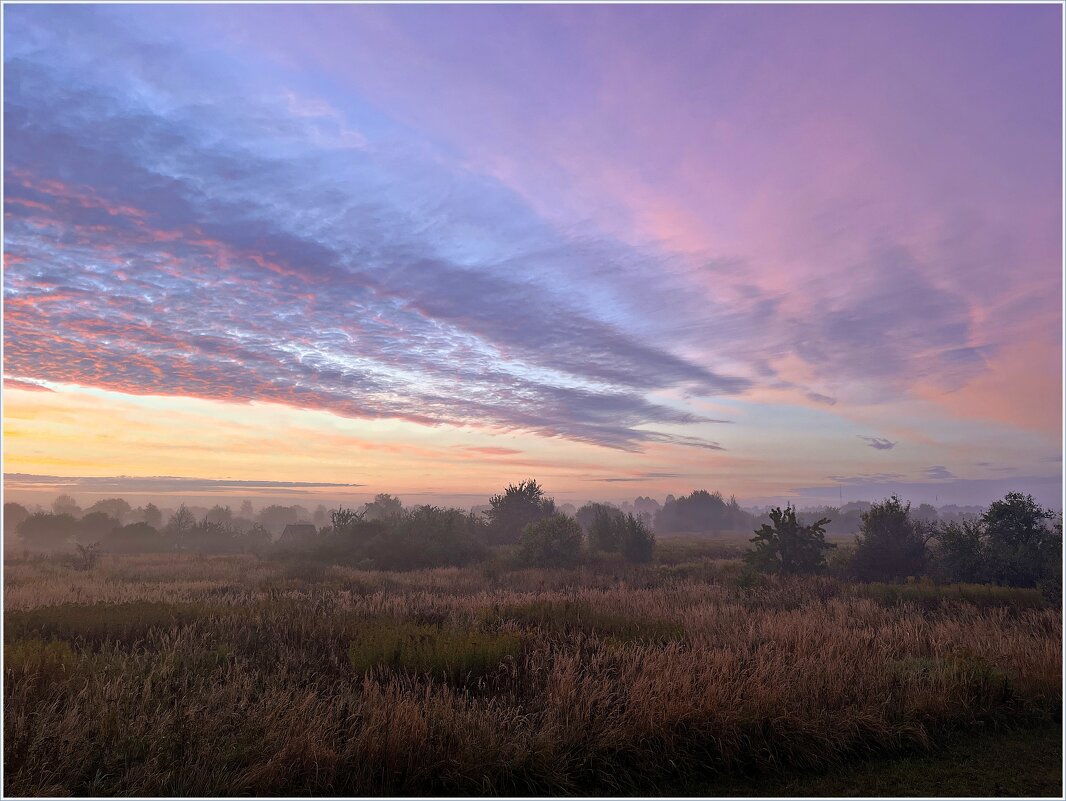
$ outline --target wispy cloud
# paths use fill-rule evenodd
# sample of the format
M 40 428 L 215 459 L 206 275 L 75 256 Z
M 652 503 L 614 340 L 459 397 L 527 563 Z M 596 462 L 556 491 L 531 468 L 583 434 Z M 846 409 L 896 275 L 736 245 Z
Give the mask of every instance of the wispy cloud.
M 952 472 L 942 465 L 935 466 L 932 466 L 926 469 L 925 474 L 926 478 L 937 480 L 948 480 L 957 478 Z
M 328 488 L 357 488 L 365 485 L 352 483 L 238 480 L 188 477 L 158 476 L 133 477 L 129 476 L 93 477 L 42 475 L 18 473 L 5 473 L 4 478 L 6 486 L 23 489 L 50 489 L 95 492 L 107 491 L 122 492 L 224 492 L 248 490 L 304 490 Z
M 868 446 L 874 449 L 881 450 L 889 450 L 895 447 L 899 443 L 882 438 L 859 435 L 857 437 L 867 442 Z
M 840 475 L 832 476 L 828 476 L 827 479 L 836 483 L 850 485 L 875 484 L 902 478 L 905 476 L 899 473 L 883 472 L 881 473 L 869 473 L 847 476 Z
M 633 476 L 600 478 L 591 480 L 610 483 L 639 482 L 652 479 L 679 478 L 683 474 L 668 472 L 653 472 L 642 472 Z
M 611 309 L 585 307 L 534 276 L 544 255 L 580 271 L 590 257 L 630 258 L 619 245 L 570 240 L 547 227 L 504 188 L 414 153 L 390 152 L 388 144 L 348 149 L 342 161 L 314 146 L 316 116 L 284 114 L 264 100 L 242 100 L 231 86 L 192 100 L 185 85 L 153 75 L 152 94 L 170 98 L 162 105 L 121 91 L 110 72 L 27 53 L 8 61 L 11 90 L 4 99 L 9 132 L 7 249 L 18 257 L 5 282 L 7 369 L 18 379 L 40 378 L 142 394 L 179 394 L 233 401 L 267 400 L 357 417 L 394 417 L 430 424 L 445 422 L 520 430 L 629 450 L 656 441 L 718 450 L 719 444 L 642 427 L 710 422 L 701 416 L 650 402 L 647 393 L 673 388 L 700 395 L 738 393 L 751 382 L 719 372 L 629 333 L 611 320 Z

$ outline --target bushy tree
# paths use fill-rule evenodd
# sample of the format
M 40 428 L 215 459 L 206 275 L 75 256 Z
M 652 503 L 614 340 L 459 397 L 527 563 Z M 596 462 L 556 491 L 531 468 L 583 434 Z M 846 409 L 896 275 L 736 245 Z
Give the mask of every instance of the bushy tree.
M 594 551 L 605 552 L 616 552 L 620 550 L 624 515 L 618 508 L 601 503 L 589 502 L 580 509 L 575 516 L 587 535 L 590 549 Z
M 69 546 L 77 531 L 77 521 L 71 514 L 51 514 L 38 512 L 25 519 L 19 527 L 18 531 L 26 548 L 45 551 L 63 549 Z
M 380 493 L 375 496 L 374 500 L 365 504 L 363 512 L 363 519 L 370 521 L 379 520 L 387 520 L 402 517 L 404 509 L 400 499 L 387 493 Z
M 109 498 L 96 501 L 86 510 L 86 514 L 101 513 L 121 523 L 126 520 L 132 510 L 128 502 L 121 498 Z
M 121 525 L 118 519 L 113 517 L 102 511 L 93 511 L 85 514 L 78 522 L 75 537 L 81 543 L 98 543 L 107 535 Z
M 163 516 L 161 510 L 154 504 L 150 502 L 143 508 L 143 522 L 152 527 L 158 529 L 162 527 Z
M 543 489 L 534 479 L 528 479 L 516 485 L 509 485 L 502 494 L 493 495 L 489 501 L 490 507 L 486 514 L 488 522 L 488 533 L 492 541 L 499 544 L 510 544 L 518 541 L 527 526 L 555 513 L 554 500 L 545 496 Z
M 75 518 L 80 517 L 82 510 L 75 498 L 67 494 L 61 494 L 53 501 L 52 508 L 53 514 L 60 515 L 69 515 Z
M 979 521 L 964 521 L 959 522 L 953 521 L 938 525 L 932 542 L 931 555 L 934 576 L 937 580 L 949 583 L 979 583 L 987 581 L 989 577 L 983 527 Z
M 538 521 L 528 524 L 522 532 L 519 544 L 518 559 L 522 564 L 535 567 L 565 567 L 575 565 L 581 560 L 583 533 L 580 525 L 574 518 L 560 514 L 553 514 Z
M 1004 499 L 991 504 L 981 519 L 985 534 L 989 578 L 996 583 L 1014 586 L 1034 586 L 1054 578 L 1061 570 L 1062 529 L 1056 530 L 1050 523 L 1055 517 L 1054 513 L 1039 506 L 1031 496 L 1013 492 L 1007 494 Z
M 312 556 L 343 564 L 364 565 L 384 569 L 404 570 L 467 564 L 485 556 L 487 548 L 484 544 L 484 521 L 478 516 L 458 510 L 422 505 L 384 519 L 367 520 L 364 513 L 342 508 L 332 513 L 333 526 L 313 549 Z
M 229 526 L 233 523 L 234 517 L 230 507 L 215 504 L 204 516 L 204 522 Z
M 643 519 L 628 513 L 620 523 L 620 550 L 626 561 L 638 563 L 646 563 L 651 561 L 654 552 L 655 542 L 655 537 Z
M 824 571 L 826 564 L 826 552 L 836 546 L 825 541 L 825 526 L 831 522 L 828 518 L 821 518 L 806 525 L 798 521 L 795 508 L 788 504 L 784 509 L 777 507 L 771 508 L 769 515 L 773 525 L 762 524 L 751 540 L 753 548 L 747 555 L 747 560 L 754 568 L 767 572 L 789 574 L 817 573 Z
M 22 505 L 14 502 L 6 502 L 3 507 L 3 528 L 4 538 L 9 547 L 16 540 L 19 526 L 30 516 L 30 512 Z
M 989 582 L 1012 586 L 1053 586 L 1061 581 L 1061 522 L 1053 525 L 1054 513 L 1038 505 L 1030 495 L 1010 493 L 1003 499 L 992 503 L 978 520 L 945 523 L 936 528 L 933 552 L 935 575 L 942 580 L 957 582 Z
M 195 517 L 183 502 L 167 523 L 165 530 L 166 536 L 175 547 L 180 548 L 185 547 L 185 542 L 196 523 Z
M 853 565 L 856 575 L 861 581 L 895 581 L 923 575 L 927 562 L 926 532 L 910 518 L 910 503 L 904 504 L 898 496 L 894 495 L 882 502 L 873 504 L 869 510 L 863 513 L 860 533 L 856 540 L 856 547 Z
M 156 528 L 145 522 L 138 522 L 115 528 L 101 540 L 101 546 L 107 553 L 149 553 L 165 551 L 168 545 L 162 533 Z
M 694 532 L 737 531 L 749 528 L 753 523 L 753 517 L 741 509 L 735 498 L 731 497 L 727 503 L 719 492 L 710 493 L 705 490 L 696 490 L 689 495 L 676 498 L 668 497 L 662 508 L 655 515 L 655 529 L 660 532 Z
M 256 521 L 276 535 L 281 533 L 287 525 L 298 523 L 298 508 L 294 506 L 288 507 L 274 504 L 261 509 Z
M 330 514 L 332 529 L 337 532 L 348 530 L 356 523 L 362 520 L 366 509 L 358 512 L 352 509 L 344 507 L 339 507 Z

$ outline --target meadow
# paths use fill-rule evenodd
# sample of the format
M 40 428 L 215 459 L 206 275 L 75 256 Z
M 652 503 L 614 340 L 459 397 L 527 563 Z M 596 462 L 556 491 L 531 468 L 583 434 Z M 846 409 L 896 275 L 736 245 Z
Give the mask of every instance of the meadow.
M 744 571 L 729 544 L 661 539 L 654 563 L 637 565 L 602 558 L 571 568 L 517 569 L 500 560 L 464 567 L 393 572 L 243 555 L 105 555 L 94 568 L 79 571 L 59 557 L 8 558 L 5 567 L 4 795 L 169 795 L 643 794 L 695 787 L 701 795 L 765 786 L 766 777 L 843 770 L 873 756 L 923 753 L 976 732 L 1054 726 L 1061 713 L 1061 610 L 1034 590 L 963 586 L 857 584 L 825 576 L 763 576 Z

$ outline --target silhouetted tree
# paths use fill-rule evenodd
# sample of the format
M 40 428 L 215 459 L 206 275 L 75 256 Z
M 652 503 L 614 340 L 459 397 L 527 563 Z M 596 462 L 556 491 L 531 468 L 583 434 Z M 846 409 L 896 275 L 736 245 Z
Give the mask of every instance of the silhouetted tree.
M 362 520 L 365 513 L 365 509 L 359 512 L 348 508 L 341 507 L 331 512 L 331 524 L 333 529 L 338 532 L 350 530 L 356 523 Z
M 196 523 L 194 515 L 183 502 L 168 522 L 165 531 L 168 537 L 177 548 L 185 548 L 186 540 Z
M 312 517 L 312 521 L 315 526 L 320 528 L 325 526 L 329 520 L 329 513 L 324 505 L 320 504 L 316 509 Z
M 374 500 L 365 504 L 364 509 L 363 519 L 371 521 L 376 520 L 387 520 L 401 516 L 403 512 L 403 506 L 401 500 L 387 493 L 380 493 L 375 496 Z
M 774 507 L 768 512 L 773 525 L 762 524 L 751 540 L 753 547 L 745 557 L 754 568 L 766 572 L 789 574 L 815 573 L 823 571 L 826 566 L 826 551 L 836 546 L 824 541 L 825 526 L 831 521 L 827 518 L 821 518 L 808 525 L 803 525 L 797 518 L 796 510 L 789 505 L 784 508 Z
M 131 512 L 131 508 L 128 502 L 121 498 L 110 498 L 97 501 L 86 509 L 86 514 L 97 513 L 103 513 L 109 517 L 119 522 L 124 522 Z
M 278 505 L 270 505 L 259 511 L 258 521 L 275 535 L 279 534 L 288 525 L 298 522 L 298 509 L 294 507 L 289 507 Z
M 754 521 L 751 515 L 743 511 L 733 496 L 727 503 L 719 492 L 710 493 L 705 490 L 696 490 L 688 496 L 682 496 L 678 498 L 668 497 L 662 508 L 655 515 L 654 522 L 656 530 L 662 532 L 702 532 L 743 530 L 752 526 Z
M 167 545 L 162 533 L 156 528 L 145 522 L 138 522 L 115 528 L 101 540 L 101 548 L 110 553 L 152 553 L 166 550 Z
M 620 521 L 619 544 L 621 552 L 626 561 L 638 563 L 646 563 L 651 561 L 654 552 L 655 542 L 655 537 L 644 521 L 632 514 L 628 514 Z
M 562 567 L 571 566 L 578 563 L 581 557 L 583 535 L 581 527 L 574 518 L 559 514 L 553 514 L 527 525 L 523 530 L 519 541 L 518 559 L 522 564 L 535 567 Z
M 990 581 L 1013 586 L 1035 586 L 1061 575 L 1061 551 L 1062 545 L 1061 528 L 1057 529 L 1050 525 L 1055 516 L 1053 512 L 1038 505 L 1031 496 L 1011 491 L 1004 499 L 991 504 L 981 519 L 987 551 L 986 559 Z
M 61 494 L 53 501 L 52 508 L 53 514 L 60 515 L 66 514 L 76 518 L 80 516 L 82 511 L 76 500 L 71 496 L 67 494 Z
M 545 496 L 542 487 L 533 479 L 528 479 L 516 485 L 509 485 L 503 493 L 492 496 L 489 501 L 491 507 L 486 514 L 489 524 L 489 534 L 493 542 L 504 544 L 517 542 L 525 528 L 529 525 L 555 513 L 554 500 Z
M 18 529 L 22 522 L 30 516 L 30 512 L 23 506 L 15 502 L 5 502 L 3 508 L 3 529 L 5 541 L 9 548 L 18 537 Z
M 576 518 L 587 534 L 590 549 L 603 552 L 616 552 L 620 550 L 623 527 L 623 513 L 616 508 L 602 503 L 588 502 L 577 513 Z
M 925 571 L 927 555 L 925 532 L 910 519 L 910 503 L 904 504 L 898 496 L 894 495 L 880 503 L 872 504 L 870 509 L 862 514 L 861 534 L 857 537 L 853 568 L 858 578 L 864 581 L 893 581 L 922 575 Z
M 922 503 L 916 509 L 912 510 L 911 516 L 916 522 L 927 523 L 934 523 L 938 521 L 939 515 L 935 507 L 927 503 Z
M 938 580 L 950 583 L 980 583 L 989 580 L 990 571 L 987 562 L 987 553 L 985 545 L 983 525 L 978 521 L 951 522 L 938 525 L 932 544 L 933 573 Z
M 232 511 L 228 505 L 224 507 L 220 505 L 216 505 L 208 511 L 204 517 L 204 522 L 229 526 L 233 523 L 233 515 Z
M 75 537 L 81 543 L 98 543 L 108 534 L 121 525 L 119 520 L 102 511 L 93 511 L 85 514 L 78 522 Z
M 38 550 L 55 550 L 68 547 L 77 530 L 77 521 L 71 514 L 51 514 L 39 512 L 29 516 L 20 526 L 18 530 L 25 547 Z

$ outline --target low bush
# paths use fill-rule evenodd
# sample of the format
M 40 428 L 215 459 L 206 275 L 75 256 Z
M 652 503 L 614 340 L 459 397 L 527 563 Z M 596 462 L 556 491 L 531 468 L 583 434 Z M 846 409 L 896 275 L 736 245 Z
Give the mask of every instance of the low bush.
M 517 557 L 521 564 L 532 567 L 563 567 L 576 565 L 581 560 L 583 533 L 580 525 L 574 518 L 560 514 L 555 514 L 527 526 L 524 530 L 520 539 Z
M 167 629 L 188 624 L 211 613 L 207 608 L 193 604 L 173 604 L 145 601 L 124 603 L 65 604 L 4 612 L 4 634 L 6 642 L 28 637 L 99 643 L 107 641 L 129 642 L 140 639 L 153 629 Z
M 522 650 L 522 638 L 515 633 L 505 632 L 490 633 L 476 630 L 387 619 L 368 621 L 361 629 L 357 638 L 351 642 L 348 652 L 349 663 L 355 672 L 366 672 L 381 668 L 438 678 L 455 682 L 471 681 L 490 672 L 508 659 L 516 658 Z

